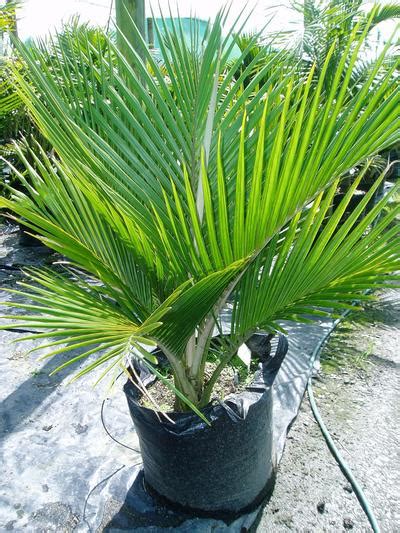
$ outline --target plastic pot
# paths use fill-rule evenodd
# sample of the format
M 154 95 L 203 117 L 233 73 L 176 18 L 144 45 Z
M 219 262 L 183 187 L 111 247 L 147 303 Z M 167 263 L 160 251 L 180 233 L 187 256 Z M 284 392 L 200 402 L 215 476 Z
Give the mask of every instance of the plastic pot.
M 287 340 L 281 336 L 275 355 L 260 366 L 251 385 L 242 393 L 231 396 L 222 402 L 212 402 L 203 411 L 212 426 L 207 425 L 193 412 L 179 413 L 168 413 L 174 424 L 139 404 L 139 394 L 137 388 L 128 380 L 124 388 L 133 422 L 138 435 L 143 461 L 145 482 L 150 492 L 161 498 L 169 504 L 194 514 L 219 518 L 232 517 L 255 509 L 272 490 L 275 477 L 272 443 L 272 402 L 271 387 L 287 349 Z

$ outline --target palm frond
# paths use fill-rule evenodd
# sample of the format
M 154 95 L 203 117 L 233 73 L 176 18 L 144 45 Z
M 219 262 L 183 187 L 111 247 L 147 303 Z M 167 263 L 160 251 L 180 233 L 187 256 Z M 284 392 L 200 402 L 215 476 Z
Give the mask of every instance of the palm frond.
M 400 2 L 385 2 L 376 4 L 376 10 L 373 15 L 372 24 L 374 26 L 382 22 L 389 20 L 400 19 Z
M 56 46 L 17 47 L 27 66 L 30 79 L 15 71 L 20 96 L 57 155 L 53 158 L 38 147 L 30 152 L 34 165 L 20 152 L 27 173 L 19 175 L 28 192 L 13 191 L 13 197 L 0 205 L 24 219 L 46 244 L 66 256 L 81 276 L 75 280 L 63 278 L 61 300 L 57 289 L 58 278 L 35 273 L 35 281 L 46 293 L 44 302 L 31 286 L 39 313 L 26 320 L 76 345 L 97 338 L 108 352 L 80 373 L 102 363 L 119 361 L 133 345 L 139 349 L 139 337 L 161 345 L 170 363 L 177 388 L 194 406 L 202 402 L 204 359 L 215 322 L 233 291 L 235 300 L 232 326 L 233 344 L 260 327 L 278 328 L 277 319 L 303 315 L 329 301 L 333 307 L 348 305 L 350 293 L 357 292 L 366 284 L 379 285 L 385 282 L 384 274 L 398 268 L 398 243 L 390 227 L 393 211 L 370 228 L 384 202 L 359 223 L 359 211 L 340 222 L 349 200 L 350 192 L 327 224 L 325 220 L 333 194 L 342 176 L 399 138 L 398 113 L 400 98 L 394 73 L 396 65 L 382 70 L 390 42 L 354 93 L 349 92 L 353 72 L 370 26 L 359 21 L 347 36 L 341 58 L 335 56 L 335 42 L 330 46 L 319 69 L 315 64 L 301 77 L 298 68 L 270 54 L 245 86 L 244 82 L 263 52 L 259 50 L 243 70 L 243 59 L 255 42 L 251 37 L 238 60 L 229 60 L 232 43 L 224 37 L 221 26 L 226 14 L 221 12 L 207 34 L 202 51 L 182 38 L 180 20 L 170 26 L 162 19 L 159 27 L 162 65 L 153 58 L 136 28 L 132 29 L 143 51 L 130 50 L 130 62 L 106 35 L 99 46 L 82 33 L 75 39 L 74 29 Z M 77 309 L 87 293 L 88 319 Z M 72 326 L 64 336 L 60 316 Z M 68 303 L 67 291 L 76 282 L 77 288 Z M 93 337 L 81 340 L 83 328 Z M 56 294 L 53 308 L 50 303 L 52 290 Z M 110 315 L 100 310 L 103 300 Z

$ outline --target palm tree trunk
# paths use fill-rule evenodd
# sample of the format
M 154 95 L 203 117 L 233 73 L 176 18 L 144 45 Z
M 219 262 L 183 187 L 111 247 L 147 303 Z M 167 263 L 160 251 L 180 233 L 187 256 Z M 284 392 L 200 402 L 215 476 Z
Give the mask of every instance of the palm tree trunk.
M 117 41 L 119 50 L 121 51 L 129 63 L 134 66 L 132 59 L 132 54 L 130 50 L 129 44 L 136 50 L 139 55 L 143 57 L 143 52 L 142 47 L 137 41 L 132 25 L 132 20 L 143 38 L 145 38 L 145 7 L 144 0 L 116 0 L 116 23 L 119 30 L 117 34 Z M 122 37 L 125 36 L 126 40 Z

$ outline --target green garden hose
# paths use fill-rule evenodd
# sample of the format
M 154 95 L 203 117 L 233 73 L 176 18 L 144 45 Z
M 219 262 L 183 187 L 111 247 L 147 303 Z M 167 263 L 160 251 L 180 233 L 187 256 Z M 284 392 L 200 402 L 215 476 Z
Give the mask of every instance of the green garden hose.
M 307 388 L 308 396 L 312 412 L 318 424 L 329 449 L 339 466 L 342 472 L 349 482 L 360 504 L 368 519 L 374 533 L 380 533 L 380 529 L 373 511 L 361 487 L 355 478 L 349 467 L 344 460 L 336 446 L 321 416 L 316 403 L 312 388 L 312 375 L 308 381 Z M 348 309 L 342 316 L 335 321 L 323 339 L 319 342 L 312 355 L 311 361 L 313 365 L 322 348 L 339 323 L 352 311 Z

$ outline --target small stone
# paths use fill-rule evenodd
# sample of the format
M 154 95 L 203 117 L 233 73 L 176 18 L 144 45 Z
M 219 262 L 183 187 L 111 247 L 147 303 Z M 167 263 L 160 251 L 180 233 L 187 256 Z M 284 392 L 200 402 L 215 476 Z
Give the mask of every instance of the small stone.
M 349 493 L 349 494 L 353 493 L 353 489 L 351 485 L 349 484 L 347 485 L 346 485 L 343 487 L 345 491 Z
M 78 424 L 74 424 L 73 426 L 77 434 L 82 434 L 87 432 L 88 427 L 87 425 L 83 425 L 79 423 Z
M 42 430 L 46 431 L 46 432 L 51 430 L 53 427 L 53 425 L 46 425 L 42 427 Z
M 343 527 L 347 530 L 353 529 L 354 525 L 354 523 L 352 519 L 350 518 L 344 518 L 343 523 Z
M 42 487 L 43 492 L 48 492 L 49 490 L 49 488 L 47 484 L 43 484 Z
M 320 501 L 317 505 L 317 509 L 320 514 L 323 514 L 325 511 L 325 507 L 326 505 L 324 501 Z

